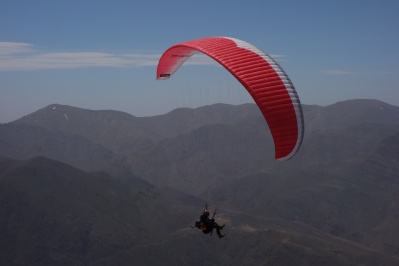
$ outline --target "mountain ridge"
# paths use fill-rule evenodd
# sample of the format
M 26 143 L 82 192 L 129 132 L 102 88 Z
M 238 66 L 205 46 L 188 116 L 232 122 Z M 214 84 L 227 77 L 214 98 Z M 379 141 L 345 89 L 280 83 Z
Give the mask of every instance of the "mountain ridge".
M 268 220 L 273 216 L 291 222 L 297 222 L 334 237 L 355 243 L 379 255 L 386 254 L 395 257 L 399 254 L 398 246 L 399 210 L 398 186 L 399 164 L 399 108 L 376 100 L 349 100 L 324 107 L 303 105 L 305 120 L 305 136 L 301 149 L 292 159 L 279 163 L 273 159 L 273 142 L 266 123 L 255 104 L 248 104 L 236 106 L 220 104 L 193 109 L 178 109 L 164 115 L 147 118 L 133 117 L 125 113 L 109 111 L 89 111 L 70 107 L 49 105 L 38 113 L 10 123 L 0 125 L 0 156 L 26 161 L 33 157 L 40 156 L 63 162 L 92 174 L 94 185 L 100 180 L 111 178 L 114 185 L 118 187 L 128 184 L 144 190 L 142 195 L 147 203 L 142 213 L 156 215 L 152 212 L 158 208 L 169 209 L 153 199 L 162 199 L 171 204 L 174 214 L 185 217 L 197 217 L 198 206 L 207 201 L 222 211 L 217 217 L 230 223 L 233 234 L 239 234 L 241 226 L 246 229 L 257 228 L 250 220 L 256 218 Z M 165 229 L 160 235 L 172 235 L 166 243 L 173 243 L 180 247 L 179 241 L 186 241 L 188 232 L 176 227 L 176 232 L 167 233 L 160 217 L 151 221 L 151 226 Z M 248 220 L 249 227 L 245 227 L 244 216 L 235 217 L 240 223 L 231 220 L 233 212 L 245 213 L 252 218 Z M 120 189 L 118 199 L 125 204 L 129 194 Z M 267 246 L 273 251 L 288 248 L 277 241 L 274 246 Z M 112 209 L 106 200 L 115 199 L 106 193 L 102 200 L 108 209 Z M 293 259 L 303 253 L 312 256 L 302 249 L 295 249 Z M 143 252 L 162 252 L 157 249 L 138 249 Z M 179 260 L 188 259 L 168 249 Z M 118 260 L 131 256 L 122 251 Z M 295 234 L 293 224 L 289 223 L 290 233 Z M 184 221 L 185 225 L 193 223 L 191 218 Z M 102 209 L 98 205 L 91 203 L 94 209 Z M 87 232 L 89 227 L 79 223 Z M 306 242 L 303 234 L 298 240 Z M 10 199 L 18 202 L 14 195 Z M 132 229 L 132 236 L 138 232 Z M 123 217 L 133 217 L 124 213 Z M 109 258 L 116 259 L 111 253 Z M 0 171 L 3 164 L 0 159 Z

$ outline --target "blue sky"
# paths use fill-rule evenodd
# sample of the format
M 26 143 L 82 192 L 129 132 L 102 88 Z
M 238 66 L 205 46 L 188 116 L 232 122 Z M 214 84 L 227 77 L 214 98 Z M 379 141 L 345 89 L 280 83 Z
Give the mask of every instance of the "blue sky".
M 0 5 L 0 123 L 10 122 L 53 103 L 64 104 L 93 110 L 108 109 L 123 111 L 136 116 L 149 116 L 162 114 L 179 107 L 195 107 L 219 102 L 238 104 L 253 101 L 243 87 L 222 68 L 200 56 L 192 57 L 171 79 L 164 81 L 155 81 L 156 65 L 161 54 L 170 46 L 183 41 L 212 36 L 227 36 L 244 40 L 273 56 L 289 75 L 303 104 L 327 105 L 344 100 L 366 98 L 378 99 L 399 106 L 399 15 L 399 1 L 338 0 L 332 1 L 270 1 L 266 0 L 242 1 L 205 0 L 201 1 L 106 1 L 96 0 L 42 1 L 1 0 Z

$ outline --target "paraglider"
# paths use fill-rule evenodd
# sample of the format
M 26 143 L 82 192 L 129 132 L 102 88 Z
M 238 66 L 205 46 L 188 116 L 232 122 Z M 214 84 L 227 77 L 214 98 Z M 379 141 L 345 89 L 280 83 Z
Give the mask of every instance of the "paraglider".
M 157 68 L 156 80 L 164 80 L 170 78 L 186 60 L 199 51 L 212 58 L 229 71 L 246 89 L 250 94 L 261 111 L 269 127 L 274 141 L 275 149 L 275 156 L 276 160 L 287 160 L 294 156 L 300 147 L 304 136 L 304 122 L 302 109 L 299 98 L 295 89 L 287 74 L 284 71 L 271 57 L 254 46 L 246 42 L 235 38 L 223 37 L 208 37 L 176 44 L 167 49 L 160 58 Z
M 214 218 L 216 214 L 215 210 L 211 218 L 209 218 L 210 213 L 206 203 L 205 208 L 199 218 L 195 223 L 195 227 L 199 229 L 204 233 L 202 234 L 208 234 L 212 235 L 213 234 L 213 230 L 216 229 L 217 234 L 219 238 L 222 238 L 226 236 L 220 232 L 223 230 L 225 226 L 224 224 L 221 226 L 217 224 Z M 194 228 L 193 225 L 192 228 Z

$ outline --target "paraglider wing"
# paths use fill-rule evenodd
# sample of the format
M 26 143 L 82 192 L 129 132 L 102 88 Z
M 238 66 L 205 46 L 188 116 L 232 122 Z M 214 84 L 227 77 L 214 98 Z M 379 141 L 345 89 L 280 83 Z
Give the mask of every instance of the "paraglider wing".
M 158 64 L 157 71 L 157 79 L 162 80 L 170 78 L 184 62 L 197 52 L 201 52 L 214 59 L 229 71 L 248 91 L 261 111 L 267 122 L 274 140 L 275 148 L 275 158 L 278 160 L 287 160 L 296 154 L 302 142 L 304 133 L 304 127 L 303 114 L 299 98 L 292 83 L 287 75 L 279 65 L 268 55 L 252 45 L 248 43 L 234 38 L 222 37 L 209 37 L 177 44 L 167 49 L 161 57 Z

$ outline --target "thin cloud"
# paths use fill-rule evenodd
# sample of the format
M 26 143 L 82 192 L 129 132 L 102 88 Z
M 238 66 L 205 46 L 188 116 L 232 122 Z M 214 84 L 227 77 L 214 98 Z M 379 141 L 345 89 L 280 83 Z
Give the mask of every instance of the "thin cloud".
M 34 49 L 33 45 L 27 43 L 5 42 L 0 42 L 0 71 L 10 71 L 56 69 L 88 68 L 93 67 L 145 67 L 157 65 L 161 54 L 119 54 L 95 52 L 67 52 L 51 53 L 39 51 Z M 218 66 L 219 64 L 209 57 L 201 53 L 196 53 L 191 59 L 186 62 L 186 65 L 211 65 Z M 283 55 L 271 55 L 274 59 L 286 57 Z
M 70 52 L 48 53 L 34 50 L 31 44 L 24 43 L 0 42 L 0 71 L 36 70 L 49 69 L 62 69 L 96 67 L 132 67 L 153 66 L 157 65 L 160 54 L 118 54 L 94 52 Z
M 270 56 L 277 62 L 289 62 L 290 60 L 285 57 L 287 57 L 286 55 L 278 54 L 271 54 L 268 56 Z
M 323 73 L 329 75 L 349 75 L 354 73 L 348 71 L 342 70 L 326 70 L 324 71 L 320 71 Z
M 286 56 L 287 55 L 277 54 L 276 54 L 269 55 L 275 59 L 280 58 L 285 58 Z
M 33 45 L 25 43 L 7 42 L 0 42 L 0 56 L 3 56 L 15 54 L 28 53 L 33 51 L 32 46 Z

